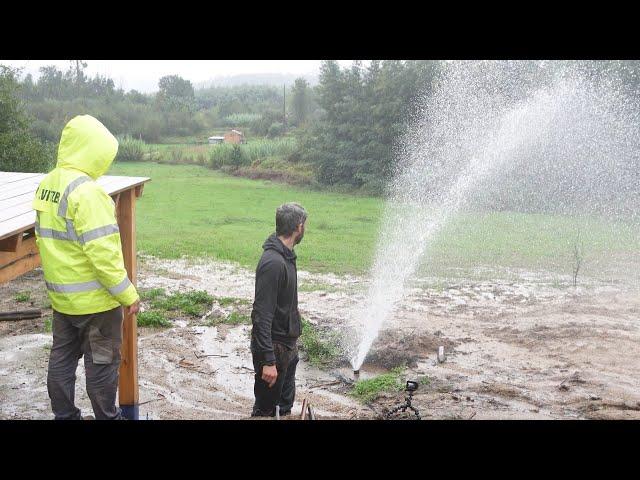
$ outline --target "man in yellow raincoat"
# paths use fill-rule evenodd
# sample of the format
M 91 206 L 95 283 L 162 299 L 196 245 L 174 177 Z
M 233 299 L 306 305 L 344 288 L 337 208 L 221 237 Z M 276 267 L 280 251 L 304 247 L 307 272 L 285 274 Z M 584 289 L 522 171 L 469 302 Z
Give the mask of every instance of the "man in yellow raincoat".
M 117 153 L 118 142 L 105 126 L 92 116 L 80 115 L 70 120 L 63 130 L 58 150 L 57 166 L 40 182 L 32 205 L 36 213 L 36 241 L 40 253 L 46 286 L 53 310 L 53 341 L 48 370 L 47 386 L 55 419 L 82 419 L 81 412 L 74 404 L 75 376 L 78 360 L 84 355 L 87 391 L 96 419 L 122 419 L 122 412 L 115 406 L 122 339 L 123 305 L 133 314 L 139 311 L 139 297 L 125 270 L 114 202 L 95 180 L 107 172 Z

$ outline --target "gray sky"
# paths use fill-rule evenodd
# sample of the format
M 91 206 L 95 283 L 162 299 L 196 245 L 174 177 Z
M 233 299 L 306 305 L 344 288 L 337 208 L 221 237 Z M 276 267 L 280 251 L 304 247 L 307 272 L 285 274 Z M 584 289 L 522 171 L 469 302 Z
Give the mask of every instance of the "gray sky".
M 317 73 L 320 65 L 320 60 L 84 60 L 87 64 L 86 73 L 90 76 L 97 74 L 105 75 L 113 79 L 117 87 L 121 87 L 126 90 L 134 89 L 147 93 L 157 90 L 157 82 L 162 76 L 177 74 L 189 80 L 194 84 L 220 77 L 248 74 L 276 73 L 301 75 Z M 70 66 L 70 60 L 0 60 L 0 63 L 14 67 L 24 67 L 23 74 L 30 73 L 36 78 L 40 67 L 48 65 L 54 65 L 64 71 Z M 347 66 L 351 64 L 352 60 L 339 60 L 340 66 Z

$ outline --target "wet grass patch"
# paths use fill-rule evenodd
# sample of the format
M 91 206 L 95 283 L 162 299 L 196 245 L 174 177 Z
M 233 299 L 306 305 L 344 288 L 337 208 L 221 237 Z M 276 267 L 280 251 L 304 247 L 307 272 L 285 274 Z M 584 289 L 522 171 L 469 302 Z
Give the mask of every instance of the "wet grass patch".
M 302 327 L 302 331 L 300 339 L 300 349 L 305 353 L 310 364 L 319 368 L 324 368 L 334 365 L 337 361 L 339 357 L 339 344 L 336 332 L 323 332 L 318 328 L 305 319 L 301 317 Z
M 172 325 L 171 321 L 161 312 L 156 310 L 151 311 L 139 312 L 137 316 L 137 322 L 138 326 L 145 327 L 159 328 L 166 327 L 171 327 Z
M 309 292 L 320 291 L 330 293 L 336 292 L 340 290 L 339 288 L 333 285 L 326 283 L 305 282 L 298 285 L 298 292 Z
M 350 395 L 363 403 L 369 403 L 377 399 L 383 393 L 392 393 L 402 391 L 404 386 L 401 381 L 401 377 L 403 372 L 403 367 L 396 367 L 389 372 L 367 379 L 357 380 L 349 394 Z
M 14 298 L 16 302 L 26 302 L 30 300 L 31 296 L 31 292 L 27 291 L 23 291 L 25 292 L 20 292 L 16 294 Z
M 149 305 L 150 309 L 138 314 L 138 325 L 152 327 L 168 327 L 172 326 L 171 320 L 181 316 L 198 317 L 203 315 L 210 308 L 214 301 L 214 297 L 203 291 L 178 292 L 168 295 L 163 288 L 155 288 L 139 292 L 142 301 Z

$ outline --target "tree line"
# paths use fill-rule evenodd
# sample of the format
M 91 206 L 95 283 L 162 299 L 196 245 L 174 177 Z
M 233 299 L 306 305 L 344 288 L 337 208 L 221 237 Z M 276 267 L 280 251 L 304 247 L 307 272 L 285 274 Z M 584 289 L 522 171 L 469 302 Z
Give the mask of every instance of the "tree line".
M 320 68 L 319 84 L 312 87 L 301 77 L 285 91 L 281 88 L 265 85 L 246 85 L 227 87 L 212 87 L 195 90 L 191 82 L 176 75 L 161 77 L 156 94 L 147 94 L 115 87 L 114 80 L 98 75 L 89 78 L 84 71 L 87 64 L 75 60 L 66 72 L 53 67 L 43 67 L 36 82 L 29 74 L 21 79 L 18 71 L 3 67 L 0 71 L 2 106 L 0 112 L 0 138 L 3 158 L 20 158 L 21 165 L 12 164 L 13 169 L 35 169 L 38 162 L 28 160 L 29 156 L 46 155 L 58 140 L 63 126 L 74 114 L 89 113 L 97 117 L 116 135 L 127 135 L 152 143 L 170 143 L 173 138 L 184 142 L 205 141 L 215 128 L 241 128 L 254 136 L 278 137 L 286 134 L 296 137 L 296 150 L 285 159 L 292 163 L 302 163 L 312 166 L 316 183 L 325 187 L 380 193 L 392 172 L 395 150 L 425 97 L 431 95 L 444 65 L 441 61 L 374 60 L 365 66 L 357 60 L 349 67 L 342 67 L 335 61 L 323 61 Z M 597 69 L 606 72 L 613 70 L 622 73 L 631 98 L 638 93 L 638 62 L 597 62 Z M 524 76 L 534 86 L 550 77 L 552 70 L 530 62 L 523 66 L 532 70 Z M 526 81 L 514 85 L 496 85 L 496 91 L 509 96 L 526 95 Z M 585 63 L 585 70 L 593 72 L 593 65 Z M 7 160 L 3 160 L 2 169 L 7 169 Z M 16 147 L 19 138 L 23 147 Z

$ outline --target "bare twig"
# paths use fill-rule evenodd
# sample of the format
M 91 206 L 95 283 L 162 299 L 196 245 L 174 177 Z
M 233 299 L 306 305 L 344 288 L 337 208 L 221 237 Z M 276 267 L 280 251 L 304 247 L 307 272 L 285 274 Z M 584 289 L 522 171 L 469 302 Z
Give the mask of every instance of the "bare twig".
M 166 400 L 166 398 L 164 395 L 160 394 L 160 398 L 153 399 L 143 402 L 142 402 L 138 404 L 139 406 L 142 405 L 150 403 L 156 401 L 162 400 Z
M 198 355 L 198 354 L 194 352 L 194 354 L 198 359 L 208 357 L 213 357 L 228 358 L 228 355 L 210 354 Z
M 336 380 L 336 381 L 329 382 L 317 384 L 309 387 L 309 389 L 313 389 L 321 387 L 335 385 L 344 383 L 340 380 Z

